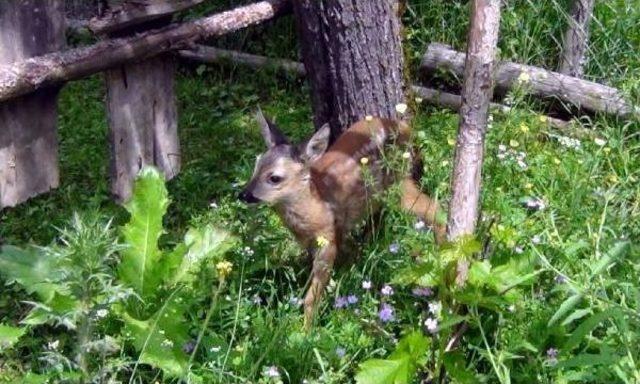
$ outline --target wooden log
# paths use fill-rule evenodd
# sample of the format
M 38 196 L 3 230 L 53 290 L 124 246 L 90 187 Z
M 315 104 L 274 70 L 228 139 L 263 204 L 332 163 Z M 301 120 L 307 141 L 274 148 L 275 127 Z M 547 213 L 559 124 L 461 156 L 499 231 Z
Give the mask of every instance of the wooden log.
M 236 51 L 216 48 L 202 45 L 196 45 L 190 50 L 182 50 L 177 53 L 182 58 L 205 63 L 218 64 L 228 61 L 235 64 L 247 65 L 252 68 L 257 69 L 268 67 L 290 73 L 300 77 L 306 76 L 306 71 L 302 63 L 288 60 L 273 58 Z M 423 102 L 457 111 L 459 111 L 462 104 L 462 100 L 461 96 L 418 85 L 412 85 L 411 88 L 415 95 L 421 98 Z M 570 122 L 552 117 L 544 116 L 550 127 L 561 129 L 568 127 Z M 495 103 L 491 103 L 491 109 L 505 113 L 511 112 L 511 107 L 501 104 Z
M 558 72 L 569 76 L 578 77 L 582 77 L 584 72 L 584 64 L 586 60 L 586 53 L 588 48 L 589 34 L 589 26 L 594 8 L 595 4 L 595 0 L 574 0 L 571 12 L 569 16 L 569 26 L 564 36 L 560 63 Z
M 90 19 L 88 27 L 93 33 L 100 34 L 108 34 L 171 15 L 195 6 L 203 2 L 203 0 L 130 0 L 123 2 L 117 6 L 108 9 L 102 16 Z
M 602 113 L 614 115 L 627 119 L 639 118 L 640 114 L 640 108 L 627 101 L 621 91 L 615 88 L 536 67 L 509 62 L 502 62 L 497 65 L 496 72 L 496 87 L 504 91 L 519 86 L 524 86 L 531 94 L 542 97 L 551 97 L 592 113 Z M 421 66 L 425 71 L 449 70 L 460 77 L 464 72 L 465 54 L 454 50 L 448 46 L 436 43 L 429 45 L 427 51 L 423 57 Z
M 306 70 L 302 63 L 284 59 L 274 59 L 263 56 L 205 46 L 203 45 L 197 45 L 190 50 L 182 50 L 178 52 L 179 56 L 186 59 L 207 63 L 220 63 L 226 61 L 248 66 L 252 68 L 257 69 L 268 67 L 272 67 L 283 71 L 293 73 L 301 77 L 306 76 Z
M 57 187 L 59 183 L 57 124 L 57 89 L 45 89 L 35 94 L 0 103 L 0 208 L 14 206 L 32 197 Z M 20 0 L 0 1 L 0 64 L 10 64 L 34 56 L 62 49 L 65 43 L 64 16 L 64 5 L 62 0 L 42 0 L 38 1 Z
M 175 97 L 175 67 L 173 58 L 167 55 L 161 55 L 138 63 L 128 64 L 105 72 L 107 88 L 107 107 L 112 155 L 111 160 L 111 191 L 118 203 L 124 203 L 130 198 L 135 178 L 143 167 L 153 165 L 163 171 L 167 180 L 177 175 L 180 169 L 180 151 L 177 130 L 177 111 Z
M 459 111 L 462 104 L 462 96 L 429 88 L 415 85 L 411 87 L 413 92 L 425 102 L 430 104 L 447 108 L 452 110 Z M 543 117 L 549 126 L 559 129 L 566 129 L 570 124 L 570 122 L 560 119 L 547 116 Z M 503 113 L 508 113 L 513 109 L 506 105 L 492 102 L 489 109 Z
M 447 226 L 447 241 L 455 241 L 466 235 L 474 235 L 478 216 L 481 185 L 481 172 L 484 154 L 484 143 L 490 103 L 493 95 L 495 62 L 500 21 L 500 12 L 501 0 L 472 0 L 471 18 L 462 92 L 462 102 L 452 178 L 452 197 L 450 202 Z M 457 285 L 463 285 L 466 280 L 468 263 L 465 259 L 458 264 Z
M 28 93 L 43 87 L 78 79 L 133 61 L 146 59 L 171 50 L 183 49 L 199 39 L 223 35 L 270 19 L 288 10 L 289 4 L 287 0 L 265 0 L 200 19 L 147 32 L 136 36 L 105 40 L 90 46 L 52 53 L 7 65 L 0 66 L 0 101 L 11 99 Z

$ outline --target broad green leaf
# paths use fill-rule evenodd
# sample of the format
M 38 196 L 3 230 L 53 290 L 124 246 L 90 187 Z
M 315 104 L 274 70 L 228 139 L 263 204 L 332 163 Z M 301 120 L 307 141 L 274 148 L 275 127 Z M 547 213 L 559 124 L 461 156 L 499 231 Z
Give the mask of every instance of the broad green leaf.
M 22 384 L 44 384 L 50 381 L 50 375 L 45 375 L 37 374 L 30 372 L 28 372 L 25 376 L 20 379 L 19 383 Z
M 126 208 L 130 214 L 130 221 L 123 227 L 122 232 L 126 247 L 122 252 L 122 258 L 119 268 L 119 274 L 122 281 L 134 289 L 143 299 L 153 295 L 161 282 L 160 266 L 162 254 L 158 247 L 158 241 L 163 232 L 162 220 L 169 203 L 163 175 L 154 168 L 145 168 L 140 173 L 135 183 L 132 199 L 126 204 Z
M 561 324 L 562 326 L 566 326 L 570 324 L 574 321 L 584 317 L 585 316 L 592 314 L 594 312 L 589 308 L 587 309 L 580 309 L 576 310 L 568 316 L 567 317 Z
M 56 283 L 63 278 L 62 272 L 58 267 L 58 259 L 38 252 L 34 249 L 22 249 L 11 246 L 3 246 L 0 252 L 0 275 L 6 279 L 7 283 L 18 283 L 29 293 L 36 293 L 41 300 L 45 302 L 50 300 L 59 287 Z
M 614 364 L 618 362 L 621 358 L 621 356 L 605 353 L 599 354 L 582 354 L 562 361 L 558 363 L 555 367 L 559 369 L 564 368 L 584 367 L 598 365 L 605 365 Z
M 188 357 L 183 350 L 183 346 L 189 341 L 188 326 L 184 318 L 184 314 L 187 308 L 185 300 L 175 293 L 164 304 L 159 311 L 147 319 L 142 320 L 136 319 L 126 313 L 122 316 L 125 323 L 125 334 L 131 337 L 135 348 L 140 353 L 139 358 L 140 362 L 148 364 L 161 369 L 168 375 L 172 377 L 184 377 L 187 373 Z
M 482 249 L 482 244 L 471 235 L 466 235 L 452 243 L 445 244 L 440 254 L 440 258 L 444 264 L 445 264 L 462 259 L 469 259 L 476 253 L 480 252 Z
M 424 286 L 430 286 L 434 285 L 432 280 L 436 278 L 432 275 L 434 270 L 434 266 L 430 263 L 421 263 L 416 265 L 410 265 L 402 269 L 395 274 L 391 282 L 398 285 L 405 285 L 418 284 Z M 419 281 L 424 280 L 426 275 L 428 278 L 428 284 L 420 284 Z
M 604 320 L 614 315 L 613 310 L 605 312 L 600 312 L 588 318 L 584 321 L 573 331 L 571 335 L 565 343 L 562 349 L 563 351 L 568 352 L 577 346 L 583 340 L 585 336 L 593 330 L 599 324 Z
M 390 355 L 389 359 L 403 358 L 405 354 L 410 356 L 414 365 L 420 365 L 425 363 L 426 353 L 429 347 L 430 340 L 418 331 L 413 331 L 405 336 L 399 341 L 395 351 Z
M 626 255 L 626 254 L 630 248 L 630 241 L 622 241 L 617 243 L 604 255 L 600 258 L 596 264 L 592 266 L 592 270 L 591 277 L 597 276 L 599 274 L 605 269 Z
M 472 285 L 478 287 L 482 287 L 487 284 L 487 281 L 490 277 L 492 268 L 490 263 L 487 259 L 482 261 L 473 261 L 469 269 L 468 278 L 468 282 Z
M 401 359 L 391 360 L 374 359 L 368 360 L 360 364 L 360 369 L 358 373 L 355 377 L 357 384 L 407 384 L 410 382 L 409 373 L 409 357 L 405 357 Z
M 443 362 L 446 369 L 447 374 L 453 379 L 453 383 L 467 384 L 477 383 L 478 380 L 472 371 L 468 369 L 464 356 L 461 352 L 449 352 L 444 354 Z
M 22 327 L 16 327 L 0 324 L 0 352 L 13 346 L 26 332 L 26 328 Z
M 574 308 L 577 304 L 581 302 L 583 295 L 579 293 L 576 293 L 565 300 L 551 318 L 548 323 L 548 326 L 551 326 L 563 318 L 564 318 L 567 313 Z
M 80 309 L 80 304 L 78 300 L 70 296 L 60 294 L 56 292 L 50 301 L 44 304 L 31 302 L 33 307 L 25 319 L 21 321 L 22 324 L 31 325 L 39 325 L 47 323 L 51 324 L 64 326 L 68 329 L 75 329 L 75 320 Z
M 203 261 L 214 259 L 218 259 L 234 245 L 235 239 L 227 232 L 213 227 L 210 225 L 200 229 L 191 228 L 187 233 L 184 241 L 189 250 L 184 255 L 181 263 L 172 275 L 171 282 L 173 284 L 190 281 L 194 278 L 194 273 L 200 266 Z

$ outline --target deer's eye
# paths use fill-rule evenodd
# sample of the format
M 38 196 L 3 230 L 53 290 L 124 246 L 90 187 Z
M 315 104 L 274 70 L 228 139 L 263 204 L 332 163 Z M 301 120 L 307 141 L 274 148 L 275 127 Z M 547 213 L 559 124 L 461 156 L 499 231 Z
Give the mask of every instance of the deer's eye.
M 268 181 L 272 184 L 278 184 L 283 181 L 283 177 L 276 175 L 273 174 L 269 176 Z

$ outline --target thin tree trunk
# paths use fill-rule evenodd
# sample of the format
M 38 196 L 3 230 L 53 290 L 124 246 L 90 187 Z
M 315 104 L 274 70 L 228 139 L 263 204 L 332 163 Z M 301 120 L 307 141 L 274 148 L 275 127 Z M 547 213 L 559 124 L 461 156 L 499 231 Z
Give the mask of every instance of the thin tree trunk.
M 0 67 L 0 102 L 29 93 L 43 87 L 78 79 L 130 62 L 149 58 L 164 52 L 188 47 L 196 40 L 204 38 L 218 36 L 268 20 L 288 10 L 287 0 L 265 0 L 200 19 L 130 37 L 105 40 L 93 45 L 60 52 L 52 53 Z
M 57 187 L 59 183 L 57 124 L 57 89 L 45 89 L 39 93 L 0 103 L 0 208 L 14 206 L 32 197 Z M 65 43 L 64 4 L 59 0 L 32 1 L 28 0 L 2 0 L 0 4 L 0 65 L 7 65 L 34 56 L 61 49 Z
M 560 64 L 558 72 L 569 76 L 578 77 L 582 77 L 584 73 L 584 64 L 586 60 L 586 55 L 588 47 L 589 35 L 589 26 L 595 4 L 595 0 L 574 0 L 569 21 L 569 26 L 564 37 Z
M 615 115 L 622 118 L 631 119 L 640 116 L 640 108 L 627 101 L 622 91 L 615 88 L 536 67 L 509 62 L 502 62 L 497 65 L 495 81 L 496 87 L 504 91 L 511 89 L 516 86 L 522 86 L 531 94 L 541 97 L 551 97 L 592 113 L 603 113 Z M 422 69 L 432 73 L 438 70 L 448 70 L 459 76 L 463 76 L 465 65 L 465 54 L 454 50 L 446 45 L 434 43 L 430 44 L 422 60 Z
M 317 129 L 324 123 L 330 122 L 333 139 L 352 124 L 368 115 L 394 118 L 398 116 L 395 106 L 404 102 L 403 83 L 403 59 L 400 35 L 400 24 L 393 1 L 385 0 L 297 0 L 293 2 L 297 21 L 303 59 L 311 86 L 315 125 Z
M 493 93 L 495 60 L 500 20 L 500 0 L 473 0 L 472 5 L 472 12 L 462 93 L 462 105 L 460 109 L 460 119 L 452 179 L 452 198 L 450 204 L 447 231 L 447 240 L 454 241 L 465 235 L 474 234 L 478 217 L 481 185 L 481 173 L 484 151 L 484 142 L 489 108 Z M 461 280 L 467 277 L 459 272 L 458 279 Z

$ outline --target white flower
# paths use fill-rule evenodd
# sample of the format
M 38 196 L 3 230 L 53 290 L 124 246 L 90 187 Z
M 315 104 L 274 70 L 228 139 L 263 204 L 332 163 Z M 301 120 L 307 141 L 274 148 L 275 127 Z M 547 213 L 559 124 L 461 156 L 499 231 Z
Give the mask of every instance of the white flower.
M 414 99 L 417 104 L 418 104 L 422 103 L 423 99 L 424 98 L 419 97 L 415 97 L 415 99 Z
M 210 348 L 210 352 L 215 353 L 219 352 L 221 349 L 221 347 L 219 346 L 214 346 Z
M 595 144 L 599 146 L 603 146 L 606 145 L 607 141 L 601 138 L 595 138 L 594 140 Z
M 502 144 L 501 143 L 498 147 L 498 148 L 500 152 L 505 152 L 507 149 L 506 145 Z
M 537 244 L 541 243 L 541 239 L 539 235 L 534 235 L 531 240 L 531 241 L 533 244 Z
M 402 155 L 403 159 L 409 159 L 411 155 L 409 152 L 404 152 Z
M 164 339 L 161 343 L 161 346 L 164 348 L 172 348 L 174 345 L 173 341 L 172 341 L 168 339 Z
M 432 302 L 428 304 L 429 310 L 430 313 L 436 316 L 439 316 L 441 312 L 442 308 L 442 304 L 439 302 Z
M 48 343 L 47 345 L 47 349 L 52 350 L 56 350 L 59 346 L 59 340 L 55 340 L 53 341 Z
M 365 118 L 366 121 L 371 121 L 373 120 L 373 116 L 369 115 L 366 115 Z
M 280 374 L 278 368 L 275 366 L 271 366 L 265 371 L 264 375 L 271 378 L 275 378 L 280 377 Z
M 106 309 L 100 309 L 96 311 L 96 317 L 99 318 L 103 318 L 107 316 L 108 314 L 108 310 Z
M 418 220 L 414 225 L 414 229 L 418 231 L 419 231 L 425 228 L 425 222 L 421 220 Z
M 515 305 L 511 304 L 513 305 L 511 305 L 508 307 L 508 311 L 512 313 L 515 312 L 516 308 Z
M 408 108 L 407 104 L 403 103 L 400 103 L 395 106 L 396 111 L 401 114 L 405 114 Z
M 381 290 L 381 294 L 387 296 L 389 296 L 393 295 L 394 291 L 392 287 L 391 286 L 387 284 Z
M 366 290 L 367 290 L 371 289 L 372 285 L 371 281 L 367 280 L 366 280 L 362 282 L 362 288 Z
M 424 324 L 429 332 L 433 333 L 437 332 L 438 328 L 438 323 L 437 319 L 431 318 L 427 318 L 424 322 Z
M 214 201 L 215 202 L 211 202 L 209 205 L 210 208 L 216 209 L 218 208 L 218 204 Z
M 522 72 L 521 72 L 518 78 L 518 82 L 522 84 L 522 83 L 526 83 L 530 81 L 531 77 L 529 73 L 524 71 Z

